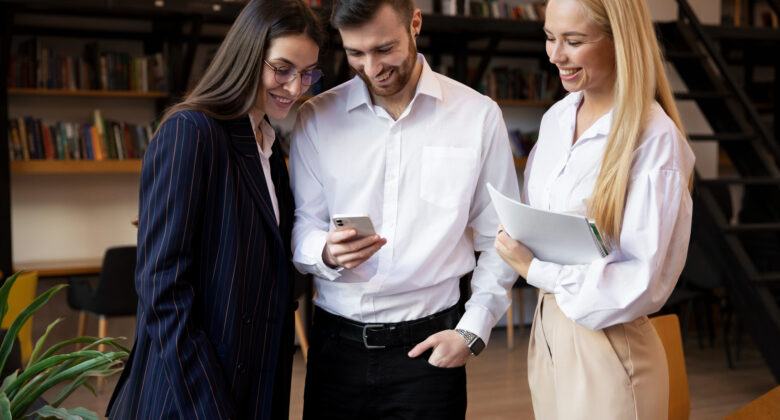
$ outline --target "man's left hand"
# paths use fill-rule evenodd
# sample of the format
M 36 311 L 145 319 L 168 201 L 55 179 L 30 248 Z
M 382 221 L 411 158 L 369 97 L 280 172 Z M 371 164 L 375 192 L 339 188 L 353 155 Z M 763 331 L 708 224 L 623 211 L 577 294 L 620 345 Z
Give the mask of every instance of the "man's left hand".
M 463 366 L 465 365 L 471 352 L 462 336 L 454 330 L 444 330 L 430 336 L 424 341 L 416 345 L 408 354 L 411 359 L 419 356 L 429 349 L 433 349 L 432 353 L 427 362 L 434 366 L 444 368 L 451 368 Z

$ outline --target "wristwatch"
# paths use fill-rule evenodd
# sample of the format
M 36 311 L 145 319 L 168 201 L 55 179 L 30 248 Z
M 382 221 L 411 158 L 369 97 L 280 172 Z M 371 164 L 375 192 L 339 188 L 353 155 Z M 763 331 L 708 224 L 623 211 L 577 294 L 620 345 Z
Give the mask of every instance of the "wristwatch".
M 473 333 L 465 330 L 459 329 L 455 330 L 463 337 L 467 344 L 472 354 L 475 356 L 479 355 L 481 351 L 485 348 L 485 343 L 480 337 Z

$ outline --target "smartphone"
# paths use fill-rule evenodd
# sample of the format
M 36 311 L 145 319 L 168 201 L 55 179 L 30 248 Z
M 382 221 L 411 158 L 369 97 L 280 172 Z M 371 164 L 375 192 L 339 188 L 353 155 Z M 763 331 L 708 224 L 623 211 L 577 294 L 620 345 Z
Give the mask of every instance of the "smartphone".
M 375 234 L 375 230 L 370 218 L 368 215 L 337 214 L 333 216 L 333 223 L 337 230 L 352 228 L 357 230 L 357 239 Z

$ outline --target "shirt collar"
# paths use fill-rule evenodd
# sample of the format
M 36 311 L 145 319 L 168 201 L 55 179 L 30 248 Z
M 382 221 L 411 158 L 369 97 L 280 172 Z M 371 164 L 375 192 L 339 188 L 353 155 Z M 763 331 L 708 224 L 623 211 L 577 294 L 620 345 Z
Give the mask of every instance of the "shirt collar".
M 583 97 L 582 91 L 577 91 L 569 94 L 563 99 L 564 105 L 563 112 L 565 117 L 559 119 L 562 128 L 569 132 L 574 133 L 576 122 L 577 109 L 582 101 Z M 606 138 L 610 130 L 613 108 L 601 117 L 590 127 L 585 131 L 579 140 L 575 145 L 586 139 L 601 137 Z
M 443 98 L 441 85 L 435 74 L 422 54 L 418 53 L 417 58 L 423 66 L 420 78 L 417 84 L 413 101 L 418 95 L 423 94 L 440 100 Z M 348 112 L 362 105 L 370 107 L 373 105 L 367 85 L 359 76 L 355 76 L 355 79 L 350 88 L 346 104 L 346 111 Z
M 259 144 L 258 142 L 258 150 L 262 156 L 269 158 L 272 154 L 272 147 L 275 141 L 275 131 L 271 125 L 263 115 L 256 112 L 250 111 L 249 116 L 250 122 L 255 134 L 256 139 L 258 130 L 262 133 L 263 143 L 262 149 Z

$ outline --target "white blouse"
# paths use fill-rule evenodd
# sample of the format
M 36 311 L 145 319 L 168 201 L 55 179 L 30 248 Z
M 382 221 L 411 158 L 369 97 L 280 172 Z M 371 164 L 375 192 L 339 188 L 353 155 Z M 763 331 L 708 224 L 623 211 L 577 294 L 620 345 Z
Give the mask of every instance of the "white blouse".
M 688 187 L 696 158 L 686 140 L 659 104 L 655 102 L 649 111 L 638 146 L 634 153 L 620 238 L 620 248 L 611 250 L 608 256 L 585 265 L 562 265 L 533 259 L 529 269 L 527 283 L 555 295 L 557 303 L 567 317 L 586 327 L 594 330 L 629 321 L 659 310 L 670 295 L 683 268 L 686 258 L 691 226 L 692 202 Z M 524 202 L 537 208 L 586 216 L 588 199 L 592 194 L 602 161 L 611 121 L 611 112 L 600 118 L 573 143 L 577 109 L 582 98 L 581 92 L 574 92 L 555 104 L 543 117 L 538 141 L 528 159 L 522 196 Z

